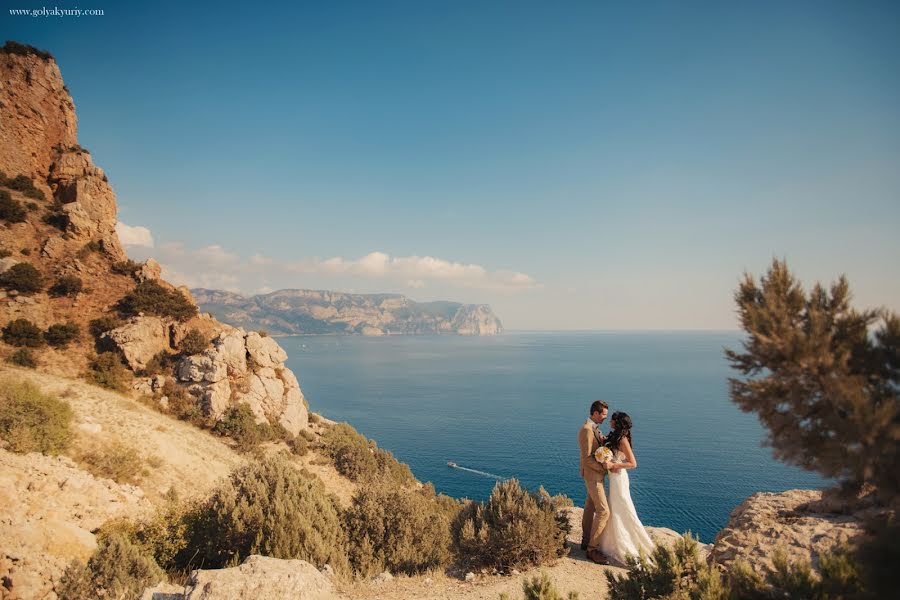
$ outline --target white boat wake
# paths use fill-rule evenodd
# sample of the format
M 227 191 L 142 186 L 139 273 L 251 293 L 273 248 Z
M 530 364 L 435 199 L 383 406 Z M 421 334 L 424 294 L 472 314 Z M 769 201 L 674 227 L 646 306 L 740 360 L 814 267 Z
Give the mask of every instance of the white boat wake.
M 502 481 L 506 480 L 508 478 L 494 474 L 462 466 L 452 462 L 448 462 L 448 466 L 455 469 L 464 471 L 478 475 Z

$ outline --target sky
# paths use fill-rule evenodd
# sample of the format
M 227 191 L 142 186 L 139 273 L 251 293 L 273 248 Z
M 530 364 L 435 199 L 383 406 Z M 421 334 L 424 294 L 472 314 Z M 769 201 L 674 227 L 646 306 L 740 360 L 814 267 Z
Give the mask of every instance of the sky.
M 287 287 L 401 293 L 414 299 L 490 303 L 508 330 L 738 329 L 733 294 L 744 272 L 760 276 L 774 258 L 783 258 L 806 286 L 847 275 L 858 307 L 900 308 L 900 4 L 893 2 L 579 2 L 481 1 L 181 2 L 4 0 L 0 21 L 2 36 L 49 50 L 56 57 L 79 114 L 79 140 L 108 175 L 118 197 L 121 237 L 133 259 L 156 257 L 170 281 L 253 294 Z M 12 16 L 6 9 L 44 8 L 102 9 L 103 16 Z

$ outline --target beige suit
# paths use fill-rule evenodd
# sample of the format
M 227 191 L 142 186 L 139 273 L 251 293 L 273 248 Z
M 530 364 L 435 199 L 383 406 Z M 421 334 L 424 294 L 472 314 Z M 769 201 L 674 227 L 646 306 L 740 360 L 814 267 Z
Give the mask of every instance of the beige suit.
M 609 518 L 610 513 L 603 483 L 607 471 L 605 467 L 594 458 L 594 452 L 599 448 L 600 443 L 593 429 L 594 423 L 589 418 L 578 432 L 578 441 L 580 453 L 580 470 L 586 486 L 588 496 L 585 504 L 582 524 L 583 540 L 587 541 L 588 551 L 598 550 L 600 536 Z

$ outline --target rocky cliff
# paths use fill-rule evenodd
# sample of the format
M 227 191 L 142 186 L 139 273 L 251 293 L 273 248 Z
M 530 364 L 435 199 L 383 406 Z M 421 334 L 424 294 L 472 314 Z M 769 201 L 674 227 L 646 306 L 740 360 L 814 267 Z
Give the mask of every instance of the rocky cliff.
M 502 332 L 502 325 L 489 306 L 448 302 L 415 302 L 402 295 L 388 294 L 365 295 L 313 290 L 282 290 L 250 297 L 218 290 L 193 289 L 192 292 L 202 310 L 210 312 L 223 322 L 249 329 L 262 329 L 274 334 L 352 334 L 375 335 L 451 334 L 477 336 L 482 335 L 496 335 Z
M 285 354 L 275 341 L 239 330 L 206 316 L 198 316 L 188 289 L 177 289 L 160 278 L 160 266 L 151 260 L 139 265 L 128 261 L 116 233 L 117 211 L 115 194 L 104 171 L 94 164 L 91 154 L 78 144 L 76 110 L 54 58 L 34 48 L 9 42 L 0 51 L 0 288 L 0 328 L 8 328 L 15 321 L 20 335 L 3 334 L 0 358 L 26 354 L 43 370 L 77 377 L 85 372 L 99 351 L 113 351 L 134 375 L 132 384 L 138 393 L 159 396 L 165 381 L 187 391 L 212 419 L 220 417 L 231 404 L 247 403 L 260 421 L 278 422 L 294 434 L 306 427 L 307 409 L 296 378 L 284 365 Z M 142 299 L 130 310 L 123 309 L 123 299 L 138 292 Z M 62 341 L 47 336 L 51 326 L 69 338 Z M 107 321 L 101 332 L 95 322 L 102 317 Z M 204 346 L 184 344 L 187 336 Z

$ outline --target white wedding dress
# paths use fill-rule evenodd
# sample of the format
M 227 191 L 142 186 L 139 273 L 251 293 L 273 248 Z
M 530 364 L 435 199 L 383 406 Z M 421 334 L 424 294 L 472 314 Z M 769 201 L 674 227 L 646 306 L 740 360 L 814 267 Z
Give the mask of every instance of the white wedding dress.
M 652 552 L 655 546 L 637 515 L 631 496 L 628 473 L 626 469 L 608 472 L 609 488 L 608 502 L 610 509 L 610 517 L 600 537 L 599 550 L 609 558 L 624 566 L 628 555 L 638 556 L 641 549 L 648 555 Z M 619 450 L 613 462 L 625 462 L 625 455 Z

